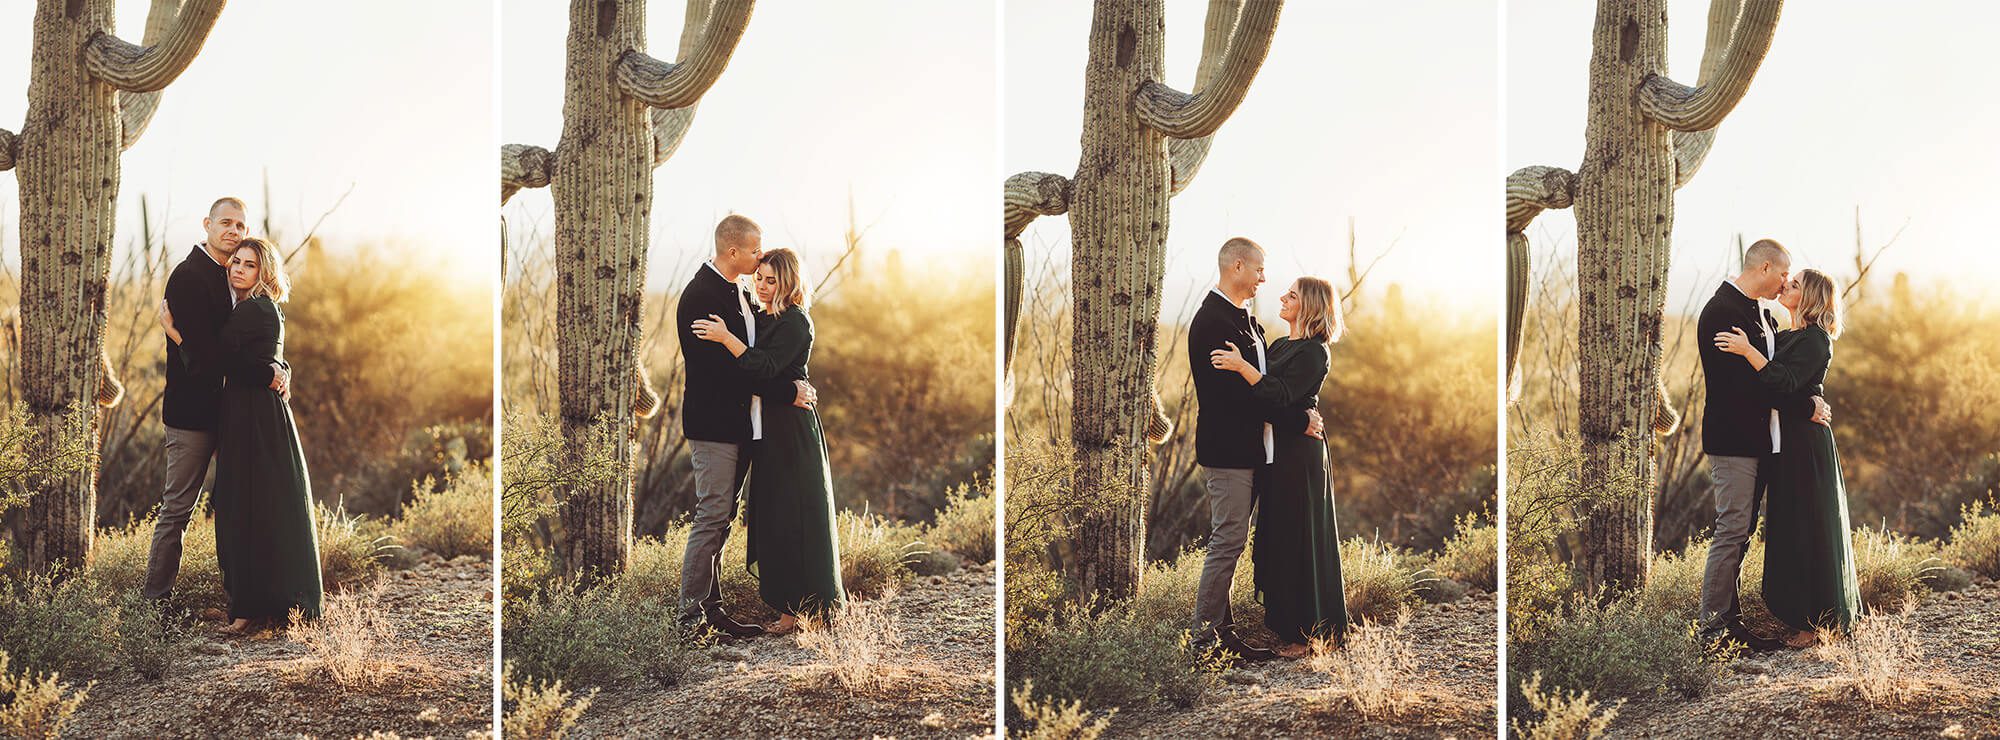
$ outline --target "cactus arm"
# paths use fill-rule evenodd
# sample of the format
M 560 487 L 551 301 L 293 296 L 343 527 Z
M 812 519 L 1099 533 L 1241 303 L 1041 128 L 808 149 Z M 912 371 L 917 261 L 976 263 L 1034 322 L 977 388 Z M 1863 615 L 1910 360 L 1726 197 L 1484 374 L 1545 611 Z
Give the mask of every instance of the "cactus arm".
M 679 63 L 670 63 L 652 57 L 639 50 L 628 50 L 615 65 L 619 89 L 627 95 L 656 108 L 681 108 L 695 104 L 722 73 L 745 29 L 755 0 L 718 0 L 702 25 L 699 38 L 690 45 L 684 37 L 682 46 L 693 51 L 682 55 Z M 697 16 L 697 11 L 690 10 L 689 17 Z M 705 0 L 689 0 L 697 4 Z
M 1727 47 L 1714 71 L 1714 79 L 1701 82 L 1700 87 L 1687 87 L 1658 74 L 1650 75 L 1639 85 L 1638 98 L 1640 110 L 1647 118 L 1676 131 L 1701 131 L 1715 128 L 1740 101 L 1769 49 L 1784 0 L 1744 0 L 1729 32 Z M 1719 23 L 1729 14 L 1713 5 L 1733 4 L 1734 0 L 1712 0 L 1709 45 L 1713 46 Z
M 121 121 L 121 151 L 128 150 L 136 143 L 145 131 L 158 107 L 160 92 L 121 92 L 118 97 Z M 180 16 L 181 0 L 152 0 L 149 10 L 141 42 L 142 46 L 153 46 L 160 43 L 173 29 Z
M 1526 308 L 1530 267 L 1529 244 L 1524 232 L 1533 219 L 1544 210 L 1568 208 L 1574 201 L 1577 179 L 1574 173 L 1557 167 L 1529 166 L 1512 173 L 1506 180 L 1507 245 L 1506 382 L 1512 388 Z
M 529 145 L 512 144 L 501 147 L 501 176 L 502 184 L 501 205 L 505 204 L 521 188 L 538 188 L 548 186 L 555 170 L 555 158 L 552 152 L 537 146 Z
M 1004 319 L 1003 368 L 1010 371 L 1015 344 L 1014 339 L 1023 291 L 1024 269 L 1024 256 L 1019 236 L 1035 218 L 1045 215 L 1060 215 L 1067 212 L 1072 194 L 1072 182 L 1061 175 L 1039 172 L 1023 172 L 1007 178 L 1004 187 L 1004 267 L 1005 271 L 1003 315 Z
M 18 144 L 18 138 L 16 134 L 5 129 L 0 129 L 0 171 L 5 171 L 14 168 Z
M 91 76 L 123 92 L 146 93 L 163 89 L 182 73 L 197 55 L 225 5 L 225 0 L 186 0 L 158 42 L 143 46 L 133 44 L 106 33 L 94 35 L 83 50 L 86 66 Z M 156 1 L 149 12 L 149 33 L 154 25 L 152 17 L 169 3 Z
M 690 127 L 697 104 L 692 104 L 677 108 L 652 108 L 651 113 L 654 142 L 653 164 L 657 167 L 667 161 L 677 149 Z M 677 53 L 677 58 L 690 58 L 697 52 L 714 0 L 689 0 L 686 7 Z
M 1696 86 L 1709 85 L 1717 78 L 1728 55 L 1730 41 L 1741 13 L 1741 0 L 1715 0 L 1710 4 L 1706 40 Z M 1674 131 L 1673 138 L 1675 157 L 1675 189 L 1685 186 L 1699 169 L 1713 144 L 1715 128 L 1697 131 Z
M 1194 90 L 1197 94 L 1208 88 L 1216 73 L 1221 68 L 1240 16 L 1244 0 L 1210 0 L 1206 17 L 1202 50 L 1197 69 Z M 1169 156 L 1171 173 L 1170 194 L 1177 195 L 1189 186 L 1205 160 L 1213 139 L 1212 135 L 1185 139 L 1177 138 L 1169 140 Z
M 1146 125 L 1167 136 L 1180 139 L 1194 139 L 1212 135 L 1241 102 L 1268 52 L 1284 0 L 1248 0 L 1239 14 L 1222 60 L 1210 85 L 1192 94 L 1180 92 L 1158 81 L 1147 81 L 1136 90 L 1134 102 L 1137 115 Z

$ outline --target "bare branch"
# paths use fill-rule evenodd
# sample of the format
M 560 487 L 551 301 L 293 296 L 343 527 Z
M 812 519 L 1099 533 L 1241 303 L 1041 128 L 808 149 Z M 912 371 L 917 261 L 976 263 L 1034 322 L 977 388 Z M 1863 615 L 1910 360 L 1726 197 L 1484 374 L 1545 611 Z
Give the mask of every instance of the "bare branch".
M 1716 66 L 1714 79 L 1702 82 L 1699 88 L 1687 87 L 1658 74 L 1650 75 L 1641 83 L 1638 93 L 1640 110 L 1648 118 L 1676 131 L 1701 131 L 1715 128 L 1740 101 L 1769 49 L 1784 0 L 1741 0 L 1745 3 L 1731 25 L 1727 50 Z M 1740 0 L 1712 0 L 1710 23 L 1711 45 L 1722 19 L 1728 17 L 1727 9 L 1714 6 L 1734 4 Z
M 551 152 L 538 146 L 511 144 L 502 146 L 501 157 L 501 177 L 502 183 L 501 204 L 504 205 L 519 189 L 545 187 L 551 182 L 556 160 Z
M 638 50 L 627 50 L 615 65 L 619 88 L 626 94 L 656 108 L 681 108 L 695 104 L 722 73 L 745 29 L 755 0 L 718 0 L 714 12 L 705 19 L 699 39 L 692 44 L 692 52 L 683 54 L 678 63 L 663 62 Z M 695 16 L 697 12 L 690 10 L 689 17 Z M 683 48 L 690 48 L 684 38 Z M 695 4 L 704 0 L 688 0 Z
M 225 0 L 185 0 L 171 27 L 158 42 L 141 47 L 103 33 L 95 35 L 87 42 L 83 51 L 86 66 L 92 76 L 124 92 L 151 92 L 163 89 L 181 74 L 198 54 L 225 4 Z M 166 3 L 155 1 L 152 12 L 159 12 Z M 153 25 L 149 14 L 149 31 Z
M 1144 82 L 1135 94 L 1136 114 L 1145 124 L 1164 135 L 1181 139 L 1192 139 L 1212 135 L 1243 100 L 1269 49 L 1283 0 L 1248 0 L 1239 15 L 1223 60 L 1211 85 L 1191 95 L 1173 89 L 1157 81 Z

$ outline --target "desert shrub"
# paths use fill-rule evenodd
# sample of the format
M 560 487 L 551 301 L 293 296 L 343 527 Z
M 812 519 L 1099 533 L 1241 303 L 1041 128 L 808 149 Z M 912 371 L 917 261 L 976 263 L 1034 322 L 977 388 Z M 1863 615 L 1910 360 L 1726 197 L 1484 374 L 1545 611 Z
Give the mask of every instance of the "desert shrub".
M 342 504 L 332 509 L 317 505 L 316 518 L 323 587 L 329 591 L 339 591 L 358 587 L 383 569 L 383 561 L 398 547 L 390 536 L 373 534 L 366 525 L 365 515 L 350 515 Z
M 1895 704 L 1908 699 L 1921 684 L 1916 678 L 1922 665 L 1921 641 L 1910 617 L 1915 606 L 1907 606 L 1896 612 L 1881 612 L 1860 616 L 1850 634 L 1843 636 L 1833 631 L 1821 630 L 1820 643 L 1812 652 L 1816 657 L 1835 666 L 1841 683 L 1851 688 L 1865 701 L 1878 704 Z
M 1945 547 L 1944 556 L 1946 560 L 1960 567 L 1989 578 L 2000 579 L 2000 504 L 1988 500 L 1966 505 L 1962 511 L 1962 522 L 1951 531 L 1950 544 Z
M 890 605 L 896 595 L 893 587 L 874 601 L 849 600 L 834 613 L 825 615 L 809 615 L 801 618 L 798 645 L 820 656 L 833 686 L 846 689 L 874 686 L 879 679 L 877 665 L 891 660 L 895 651 L 903 645 L 903 639 L 895 623 Z
M 1659 553 L 1654 556 L 1649 581 L 1633 595 L 1640 610 L 1686 620 L 1698 619 L 1700 591 L 1703 580 L 1708 541 L 1697 539 L 1689 543 L 1684 550 Z M 1739 591 L 1760 592 L 1761 577 L 1753 579 L 1746 574 L 1739 583 Z M 1759 550 L 1754 566 L 1761 568 L 1761 539 L 1752 544 Z M 1751 593 L 1739 595 L 1740 600 L 1756 599 L 1761 607 L 1761 597 Z M 1752 567 L 1750 553 L 1746 552 L 1745 568 Z
M 310 666 L 340 686 L 351 688 L 374 686 L 385 677 L 377 657 L 386 652 L 386 643 L 393 639 L 394 632 L 386 617 L 373 605 L 381 602 L 382 591 L 379 585 L 368 594 L 346 593 L 329 594 L 324 600 L 319 619 L 305 620 L 297 609 L 292 610 L 288 631 L 288 637 L 304 646 Z
M 1400 550 L 1385 543 L 1354 537 L 1340 543 L 1341 570 L 1349 618 L 1351 622 L 1372 621 L 1377 622 L 1393 618 L 1405 608 L 1416 604 L 1420 589 L 1427 587 L 1428 581 L 1424 574 L 1410 572 L 1399 565 Z
M 1161 699 L 1180 707 L 1191 706 L 1219 682 L 1220 657 L 1202 655 L 1193 645 L 1184 626 L 1138 619 L 1129 608 L 1116 604 L 1097 608 L 1067 604 L 1057 607 L 1048 619 L 1031 621 L 1010 632 L 1006 640 L 1008 673 L 1032 681 L 1054 701 L 1080 701 L 1085 708 L 1143 707 Z
M 76 573 L 60 575 L 28 574 L 0 582 L 0 651 L 11 655 L 21 669 L 33 672 L 57 672 L 73 676 L 100 676 L 114 667 L 118 649 L 118 609 L 98 585 Z
M 1027 681 L 1011 693 L 1011 702 L 1019 717 L 1019 721 L 1010 721 L 1009 725 L 1026 725 L 1009 733 L 1013 740 L 1095 740 L 1103 735 L 1117 711 L 1115 707 L 1101 717 L 1093 718 L 1078 701 L 1063 702 L 1052 699 L 1038 699 L 1035 695 L 1032 681 Z
M 1328 638 L 1314 638 L 1309 665 L 1316 671 L 1328 674 L 1333 678 L 1330 689 L 1349 703 L 1363 718 L 1397 713 L 1416 702 L 1418 696 L 1407 687 L 1414 679 L 1417 666 L 1416 651 L 1406 635 L 1409 613 L 1404 609 L 1393 624 L 1363 622 L 1352 628 L 1345 637 L 1343 646 L 1337 646 Z
M 1177 559 L 1149 564 L 1142 573 L 1138 592 L 1126 607 L 1137 621 L 1156 624 L 1184 630 L 1192 624 L 1201 571 L 1206 551 L 1194 549 L 1183 552 Z M 1238 633 L 1261 628 L 1265 612 L 1256 595 L 1252 564 L 1247 554 L 1238 561 L 1230 592 L 1231 610 Z
M 1542 691 L 1540 673 L 1534 673 L 1520 686 L 1520 694 L 1526 703 L 1527 713 L 1538 719 L 1524 721 L 1518 716 L 1511 722 L 1514 736 L 1523 740 L 1589 740 L 1602 737 L 1616 716 L 1623 700 L 1615 701 L 1608 707 L 1602 706 L 1593 700 L 1589 691 L 1572 694 L 1558 690 Z
M 18 676 L 10 666 L 10 659 L 6 651 L 0 651 L 0 736 L 38 740 L 53 740 L 61 735 L 63 729 L 86 698 L 91 686 L 74 689 L 61 683 L 56 673 L 39 674 L 24 669 Z
M 1617 698 L 1642 697 L 1665 688 L 1688 698 L 1704 694 L 1721 674 L 1724 664 L 1706 655 L 1694 622 L 1672 615 L 1640 608 L 1632 599 L 1621 599 L 1600 607 L 1580 597 L 1557 617 L 1539 627 L 1545 631 L 1530 640 L 1515 640 L 1509 651 L 1509 670 L 1517 676 L 1539 672 L 1544 682 L 1555 691 L 1593 690 L 1603 696 Z
M 212 517 L 205 513 L 205 506 L 198 502 L 196 512 L 184 531 L 181 564 L 166 608 L 178 613 L 192 613 L 204 608 L 225 606 L 229 597 L 223 589 L 215 548 L 215 530 Z M 106 592 L 117 593 L 141 590 L 144 585 L 155 519 L 149 516 L 124 526 L 100 531 L 95 540 L 92 559 L 88 570 L 92 579 L 98 582 Z
M 670 686 L 683 679 L 702 656 L 697 645 L 680 630 L 671 600 L 665 602 L 621 596 L 613 584 L 578 591 L 568 583 L 556 582 L 534 597 L 510 600 L 504 606 L 503 654 L 525 679 L 549 681 L 558 680 L 577 686 L 613 686 L 645 677 Z
M 904 566 L 917 576 L 942 576 L 958 571 L 963 567 L 963 563 L 957 555 L 947 551 L 931 549 L 928 543 L 918 542 L 918 549 L 910 550 Z
M 971 486 L 960 486 L 952 489 L 947 495 L 945 508 L 941 509 L 925 534 L 926 541 L 933 549 L 951 553 L 969 562 L 983 563 L 992 561 L 996 554 L 995 531 L 995 500 L 990 492 L 980 491 Z
M 119 652 L 122 662 L 144 678 L 156 680 L 162 678 L 172 666 L 185 658 L 191 650 L 193 637 L 187 621 L 169 605 L 143 597 L 136 589 L 121 592 L 118 604 L 119 622 L 117 629 Z
M 908 565 L 912 552 L 921 548 L 918 530 L 910 525 L 897 524 L 881 517 L 841 510 L 836 518 L 842 582 L 850 598 L 871 599 L 905 585 L 913 574 Z
M 491 559 L 493 536 L 493 496 L 491 474 L 483 465 L 472 464 L 463 467 L 440 487 L 430 477 L 412 485 L 413 502 L 405 507 L 391 530 L 402 544 L 421 548 L 448 559 L 466 554 Z
M 1498 528 L 1490 522 L 1482 524 L 1480 515 L 1469 513 L 1460 516 L 1451 537 L 1447 539 L 1435 560 L 1434 570 L 1441 576 L 1468 584 L 1489 592 L 1497 591 L 1498 573 Z
M 1942 570 L 1938 546 L 1934 543 L 1915 540 L 1889 531 L 1864 527 L 1855 530 L 1852 535 L 1858 582 L 1862 604 L 1870 612 L 1895 612 L 1917 602 L 1929 589 L 1927 581 Z
M 516 680 L 511 663 L 504 668 L 501 687 L 503 703 L 502 733 L 503 737 L 533 738 L 537 740 L 560 740 L 568 735 L 596 695 L 596 688 L 578 698 L 564 688 L 560 680 L 544 683 L 529 679 Z

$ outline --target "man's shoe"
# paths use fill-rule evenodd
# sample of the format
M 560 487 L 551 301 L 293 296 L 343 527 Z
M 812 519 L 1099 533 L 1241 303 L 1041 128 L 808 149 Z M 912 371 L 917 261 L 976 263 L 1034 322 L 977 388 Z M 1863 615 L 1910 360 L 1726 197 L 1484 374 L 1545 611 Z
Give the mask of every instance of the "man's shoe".
M 746 639 L 766 634 L 766 630 L 762 627 L 754 624 L 747 624 L 735 621 L 719 608 L 708 610 L 705 614 L 705 621 L 708 627 L 722 634 L 735 639 Z
M 1204 644 L 1210 649 L 1220 649 L 1234 655 L 1238 662 L 1258 662 L 1275 660 L 1280 657 L 1274 650 L 1252 646 L 1244 642 L 1229 629 L 1217 629 L 1196 644 Z
M 1732 623 L 1721 633 L 1704 635 L 1703 640 L 1710 655 L 1722 655 L 1733 646 L 1737 651 L 1747 650 L 1753 652 L 1773 652 L 1785 648 L 1784 641 L 1758 636 L 1739 623 Z

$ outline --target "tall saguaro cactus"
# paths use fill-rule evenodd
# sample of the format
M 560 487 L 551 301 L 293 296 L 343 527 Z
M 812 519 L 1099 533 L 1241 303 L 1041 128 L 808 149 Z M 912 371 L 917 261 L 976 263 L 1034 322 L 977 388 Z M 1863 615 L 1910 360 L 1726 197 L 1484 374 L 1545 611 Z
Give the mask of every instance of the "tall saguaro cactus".
M 1594 25 L 1585 152 L 1581 168 L 1575 174 L 1555 167 L 1525 167 L 1507 180 L 1508 320 L 1507 350 L 1511 382 L 1526 302 L 1528 263 L 1527 226 L 1543 209 L 1573 207 L 1576 211 L 1579 284 L 1579 422 L 1583 459 L 1580 486 L 1599 495 L 1583 511 L 1581 568 L 1587 590 L 1634 588 L 1645 583 L 1651 559 L 1653 475 L 1649 431 L 1664 432 L 1675 424 L 1661 386 L 1662 329 L 1676 189 L 1690 181 L 1711 147 L 1714 130 L 1743 96 L 1769 48 L 1783 0 L 1712 0 L 1698 84 L 1688 87 L 1666 78 L 1667 0 L 1600 0 Z
M 633 461 L 631 409 L 646 390 L 637 357 L 653 189 L 652 171 L 672 155 L 688 128 L 697 102 L 722 73 L 746 27 L 755 0 L 688 0 L 677 62 L 664 62 L 646 54 L 646 0 L 570 0 L 562 135 L 554 152 L 537 147 L 510 144 L 502 148 L 502 204 L 522 187 L 550 186 L 555 204 L 559 402 L 567 455 L 576 461 L 591 457 L 595 448 L 610 446 L 618 464 L 628 471 Z M 594 576 L 623 570 L 629 557 L 632 522 L 631 477 L 623 475 L 561 492 L 564 536 L 557 547 L 565 566 Z
M 224 6 L 224 0 L 152 0 L 141 45 L 113 36 L 115 0 L 38 0 L 34 17 L 29 105 L 25 124 L 17 135 L 0 129 L 0 170 L 17 170 L 21 219 L 22 386 L 33 425 L 47 439 L 88 433 L 88 450 L 97 451 L 97 417 L 93 403 L 116 403 L 118 384 L 104 358 L 105 306 L 123 151 L 137 142 L 157 107 L 157 96 L 194 60 Z M 45 569 L 61 561 L 80 566 L 88 560 L 95 520 L 95 460 L 82 470 L 39 482 L 13 533 L 30 566 Z
M 1144 544 L 1147 437 L 1162 438 L 1168 432 L 1154 386 L 1170 198 L 1188 185 L 1208 152 L 1211 137 L 1240 104 L 1268 51 L 1283 0 L 1210 0 L 1194 91 L 1186 94 L 1164 85 L 1164 0 L 1095 0 L 1086 68 L 1081 160 L 1073 177 L 1028 171 L 1008 178 L 1005 189 L 1006 363 L 1010 367 L 1021 294 L 1021 233 L 1039 215 L 1068 214 L 1073 238 L 1072 442 L 1076 464 L 1072 491 L 1109 500 L 1079 521 L 1068 544 L 1068 573 L 1078 593 L 1124 598 L 1136 592 Z

